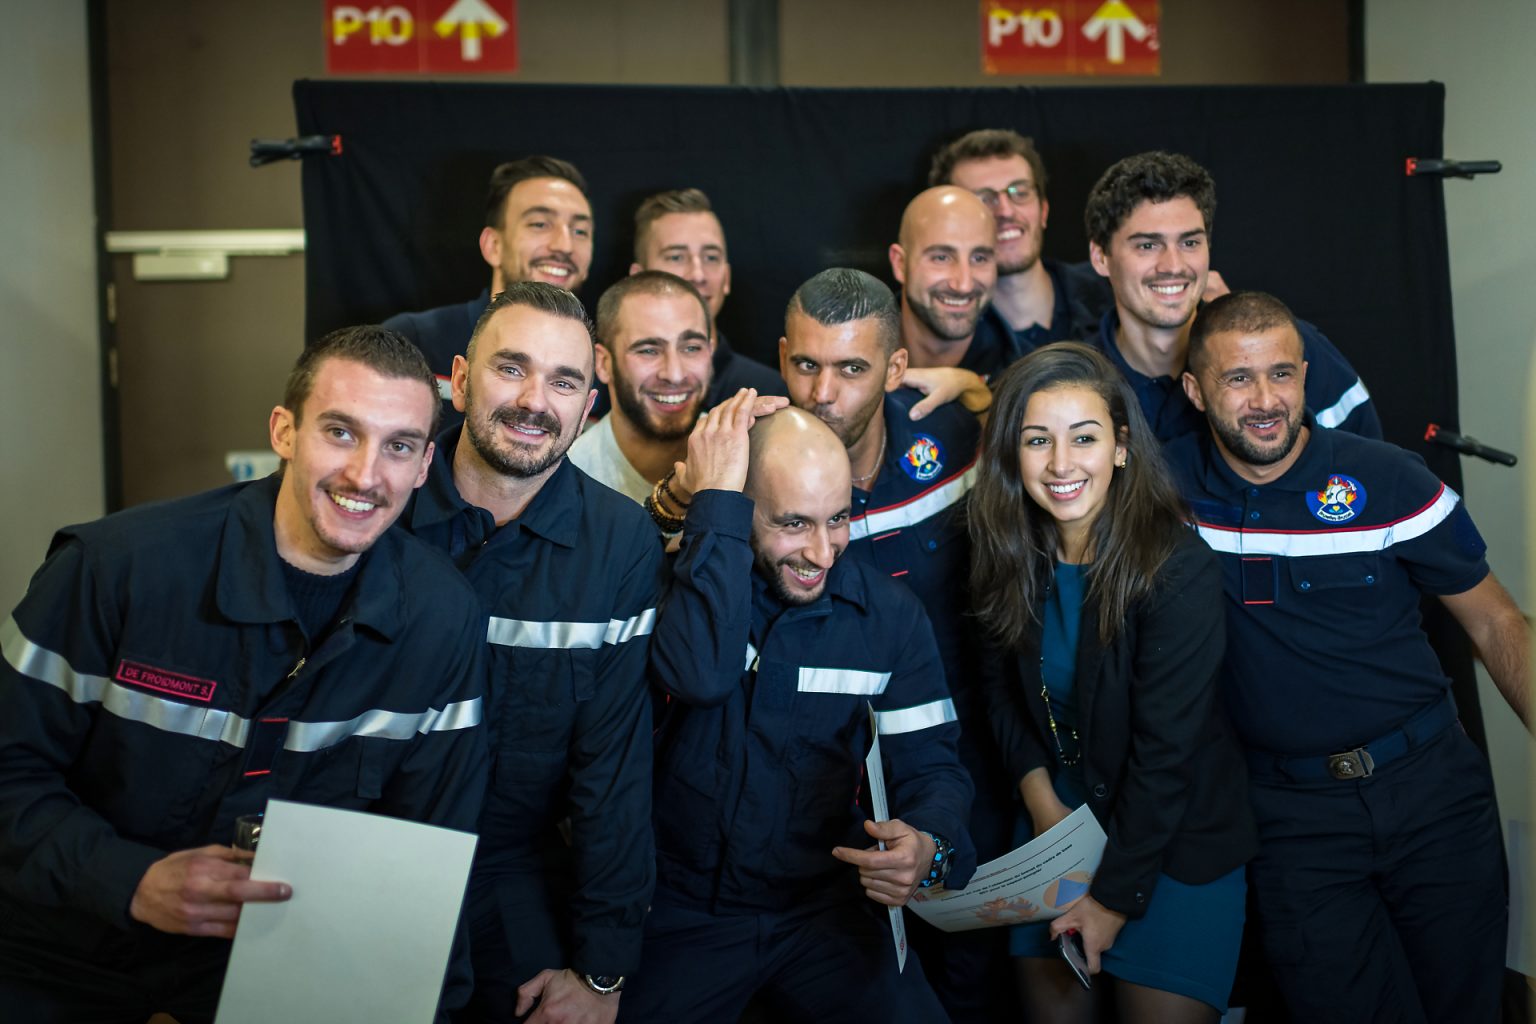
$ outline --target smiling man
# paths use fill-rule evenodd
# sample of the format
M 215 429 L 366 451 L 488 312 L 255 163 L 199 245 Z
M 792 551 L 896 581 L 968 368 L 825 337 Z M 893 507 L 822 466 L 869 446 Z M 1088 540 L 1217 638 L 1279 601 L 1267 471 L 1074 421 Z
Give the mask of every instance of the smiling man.
M 516 281 L 537 281 L 575 292 L 587 278 L 592 260 L 594 223 L 584 177 L 574 165 L 558 158 L 536 155 L 504 163 L 493 170 L 487 193 L 484 224 L 478 240 L 480 254 L 493 273 L 489 288 L 471 301 L 391 317 L 384 325 L 406 336 L 422 350 L 438 380 L 445 426 L 458 425 L 460 415 L 451 402 L 450 377 L 453 358 L 463 354 L 474 328 L 491 298 Z
M 1187 398 L 1179 379 L 1184 370 L 1191 325 L 1207 285 L 1216 199 L 1214 181 L 1207 171 L 1188 157 L 1158 151 L 1125 158 L 1106 170 L 1089 195 L 1084 213 L 1093 268 L 1112 284 L 1115 308 L 1104 313 L 1098 331 L 1085 340 L 1101 349 L 1131 382 L 1154 434 L 1162 441 L 1205 430 L 1204 420 Z M 1333 344 L 1314 325 L 1297 320 L 1308 364 L 1306 403 L 1322 425 L 1380 439 L 1381 424 L 1363 381 Z
M 662 271 L 642 271 L 612 285 L 599 300 L 596 326 L 598 341 L 596 372 L 613 397 L 613 408 L 574 443 L 569 458 L 590 476 L 641 503 L 655 486 L 685 455 L 688 435 L 704 408 L 712 372 L 709 311 L 699 291 L 683 279 Z
M 475 828 L 485 778 L 481 656 L 484 616 L 464 580 L 424 545 L 390 527 L 429 471 L 437 399 L 429 367 L 408 340 L 374 326 L 329 334 L 303 352 L 269 421 L 271 445 L 284 461 L 282 474 L 61 529 L 21 603 L 0 633 L 0 1018 L 10 1021 L 141 1021 L 162 1010 L 187 1023 L 212 1020 L 241 903 L 305 898 L 285 884 L 249 880 L 249 858 L 232 850 L 236 819 L 278 798 L 392 815 L 464 830 Z M 468 993 L 467 965 L 454 961 L 443 1004 L 460 1005 Z
M 893 276 L 901 286 L 901 339 L 914 368 L 963 366 L 982 312 L 991 298 L 997 277 L 996 254 L 997 227 L 993 216 L 980 199 L 964 189 L 948 186 L 926 189 L 908 204 L 901 222 L 898 241 L 890 246 L 888 253 Z
M 1485 545 L 1459 496 L 1432 475 L 1417 454 L 1324 426 L 1304 407 L 1311 371 L 1292 312 L 1270 295 L 1241 291 L 1214 301 L 1196 320 L 1182 386 L 1209 423 L 1208 431 L 1180 439 L 1165 449 L 1204 539 L 1221 556 L 1227 600 L 1226 707 L 1248 754 L 1250 799 L 1259 825 L 1260 848 L 1249 875 L 1266 950 L 1293 1020 L 1497 1020 L 1505 955 L 1508 892 L 1489 764 L 1460 726 L 1449 682 L 1420 625 L 1421 594 L 1438 598 L 1466 630 L 1500 693 L 1527 724 L 1530 634 L 1522 612 L 1489 570 Z
M 1027 353 L 1053 340 L 1076 340 L 1096 330 L 1100 318 L 1111 301 L 1108 287 L 1087 262 L 1069 264 L 1043 257 L 1044 234 L 1050 214 L 1046 167 L 1032 140 L 1008 129 L 979 129 L 954 140 L 935 153 L 929 177 L 929 185 L 955 185 L 972 192 L 992 211 L 997 223 L 997 282 L 991 301 L 977 325 L 977 333 L 959 365 L 988 378 Z
M 945 1019 L 914 958 L 898 973 L 887 907 L 903 905 L 923 881 L 962 885 L 975 867 L 965 829 L 971 788 L 955 752 L 959 732 L 926 616 L 913 594 L 877 570 L 842 556 L 848 544 L 850 473 L 844 444 L 825 423 L 798 408 L 774 412 L 752 427 L 754 399 L 748 390 L 711 412 L 689 439 L 689 472 L 695 487 L 667 605 L 657 624 L 652 677 L 672 698 L 658 733 L 655 812 L 658 882 L 636 987 L 625 1007 L 625 1020 L 647 1024 L 734 1021 L 754 994 L 770 1006 L 775 1020 L 932 1022 Z M 889 779 L 893 820 L 875 823 L 859 808 L 862 768 L 871 737 L 871 705 Z
M 648 517 L 636 504 L 593 481 L 566 458 L 593 401 L 594 358 L 591 322 L 576 297 L 545 282 L 510 284 L 481 315 L 466 353 L 453 361 L 453 397 L 465 423 L 439 436 L 440 458 L 401 524 L 454 560 L 491 615 L 484 635 L 492 668 L 492 773 L 467 905 L 476 990 L 465 1020 L 507 1022 L 539 1004 L 529 1021 L 612 1024 L 624 982 L 638 963 L 641 928 L 655 876 L 650 826 L 651 720 L 645 676 L 648 641 L 661 588 L 661 553 Z

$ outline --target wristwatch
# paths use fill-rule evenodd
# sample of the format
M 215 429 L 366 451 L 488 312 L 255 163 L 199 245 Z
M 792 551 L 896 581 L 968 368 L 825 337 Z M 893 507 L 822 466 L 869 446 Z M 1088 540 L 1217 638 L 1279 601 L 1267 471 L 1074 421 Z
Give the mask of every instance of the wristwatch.
M 626 980 L 624 976 L 591 975 L 583 973 L 580 977 L 584 984 L 593 992 L 600 995 L 608 995 L 620 992 L 623 988 Z

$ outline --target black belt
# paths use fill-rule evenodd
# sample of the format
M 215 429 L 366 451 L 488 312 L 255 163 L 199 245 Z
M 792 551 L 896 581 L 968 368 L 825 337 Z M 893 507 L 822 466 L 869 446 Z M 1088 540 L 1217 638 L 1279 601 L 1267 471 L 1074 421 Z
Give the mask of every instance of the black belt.
M 1458 720 L 1458 712 L 1453 698 L 1448 690 L 1442 699 L 1416 713 L 1400 727 L 1382 736 L 1349 750 L 1325 756 L 1285 757 L 1249 750 L 1247 758 L 1251 775 L 1258 778 L 1282 776 L 1297 781 L 1335 779 L 1347 781 L 1364 778 L 1434 738 Z

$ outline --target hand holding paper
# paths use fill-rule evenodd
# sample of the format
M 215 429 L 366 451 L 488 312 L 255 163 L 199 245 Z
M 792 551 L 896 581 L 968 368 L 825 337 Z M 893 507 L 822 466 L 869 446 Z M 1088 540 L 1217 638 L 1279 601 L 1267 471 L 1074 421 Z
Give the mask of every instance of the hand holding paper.
M 289 899 L 293 890 L 287 883 L 271 881 L 250 881 L 251 854 L 225 846 L 213 845 L 175 852 L 151 864 L 136 888 L 130 904 L 130 917 L 160 931 L 206 937 L 233 938 L 244 902 L 279 902 Z
M 897 819 L 884 821 L 865 820 L 864 826 L 869 835 L 883 844 L 864 850 L 839 847 L 832 851 L 834 857 L 858 867 L 861 883 L 870 899 L 887 906 L 898 907 L 904 906 L 927 873 L 936 852 L 932 839 Z

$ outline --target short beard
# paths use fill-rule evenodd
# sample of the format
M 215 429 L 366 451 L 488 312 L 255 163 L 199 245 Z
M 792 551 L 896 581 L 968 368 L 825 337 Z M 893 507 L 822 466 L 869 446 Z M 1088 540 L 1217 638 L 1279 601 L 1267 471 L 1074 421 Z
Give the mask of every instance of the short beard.
M 922 324 L 935 336 L 945 341 L 956 342 L 968 340 L 974 335 L 983 305 L 978 303 L 974 315 L 970 316 L 966 326 L 958 329 L 944 323 L 932 306 L 912 301 L 909 295 L 906 300 L 907 305 Z
M 566 453 L 575 437 L 567 441 L 561 435 L 561 426 L 558 420 L 548 412 L 520 413 L 509 407 L 501 407 L 491 414 L 487 424 L 483 427 L 477 415 L 472 390 L 467 388 L 465 426 L 470 443 L 483 461 L 501 475 L 517 478 L 529 478 L 538 476 L 554 466 Z M 502 451 L 496 447 L 495 438 L 489 428 L 499 424 L 532 426 L 549 431 L 553 443 L 549 449 L 541 454 Z
M 830 569 L 824 578 L 821 589 L 813 596 L 809 596 L 802 592 L 792 591 L 783 578 L 780 568 L 783 563 L 773 561 L 752 542 L 755 568 L 767 581 L 772 592 L 783 604 L 796 606 L 810 604 L 824 596 L 830 575 Z
M 609 390 L 616 403 L 636 430 L 643 436 L 651 440 L 661 442 L 671 442 L 687 437 L 693 428 L 703 407 L 703 395 L 707 385 L 701 388 L 699 395 L 694 399 L 691 415 L 659 421 L 652 414 L 637 391 L 615 372 Z
M 1272 448 L 1256 446 L 1243 432 L 1240 424 L 1235 426 L 1213 418 L 1209 420 L 1213 430 L 1226 449 L 1247 465 L 1266 466 L 1275 464 L 1286 458 L 1294 448 L 1304 424 L 1301 416 L 1287 420 L 1287 428 L 1283 443 Z

